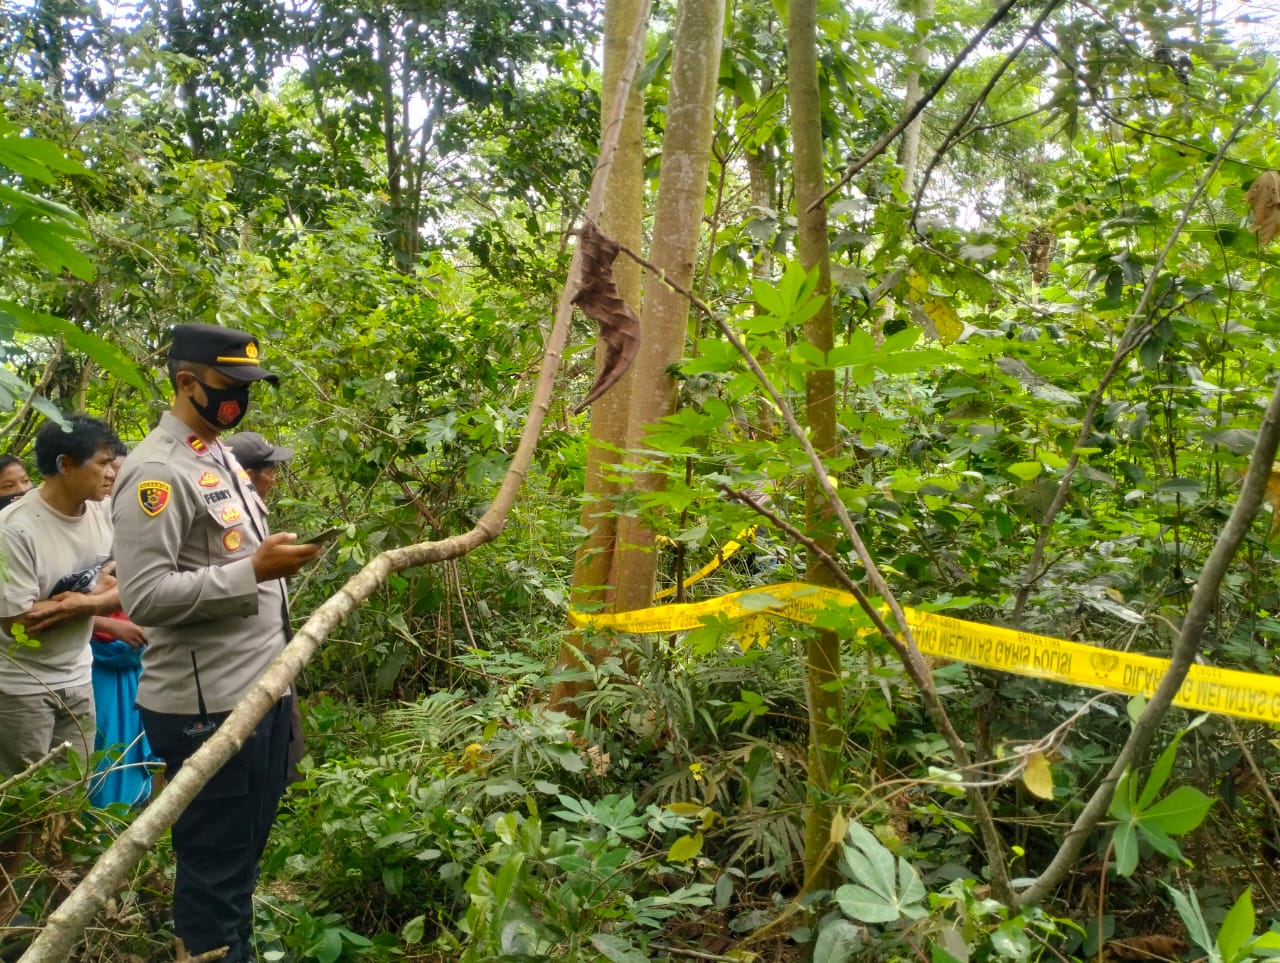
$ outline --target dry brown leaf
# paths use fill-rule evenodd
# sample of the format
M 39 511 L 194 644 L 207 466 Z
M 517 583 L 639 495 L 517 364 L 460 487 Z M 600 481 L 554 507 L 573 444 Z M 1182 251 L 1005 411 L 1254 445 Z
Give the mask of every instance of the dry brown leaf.
M 1254 221 L 1253 230 L 1257 233 L 1260 244 L 1266 245 L 1280 233 L 1280 173 L 1273 171 L 1265 171 L 1255 179 L 1246 196 L 1247 201 L 1253 209 Z
M 1106 950 L 1116 959 L 1136 960 L 1178 961 L 1187 947 L 1185 942 L 1169 935 L 1153 934 L 1154 935 L 1108 940 L 1105 945 Z
M 635 311 L 620 296 L 612 272 L 612 265 L 620 249 L 620 245 L 602 233 L 592 221 L 586 220 L 579 234 L 584 263 L 582 288 L 573 299 L 585 315 L 599 323 L 599 336 L 605 346 L 604 357 L 595 381 L 585 398 L 572 410 L 576 415 L 606 393 L 626 372 L 639 350 L 640 321 Z

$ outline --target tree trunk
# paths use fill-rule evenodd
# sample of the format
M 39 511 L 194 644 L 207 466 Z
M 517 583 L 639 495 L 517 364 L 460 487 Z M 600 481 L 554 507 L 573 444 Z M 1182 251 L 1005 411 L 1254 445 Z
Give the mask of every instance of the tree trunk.
M 650 259 L 666 275 L 688 289 L 693 276 L 707 189 L 715 101 L 725 13 L 723 0 L 685 0 L 680 4 L 675 29 L 660 180 Z M 643 447 L 647 427 L 675 410 L 676 386 L 668 370 L 682 355 L 686 340 L 689 305 L 685 298 L 655 278 L 647 284 L 641 319 L 641 345 L 634 369 L 627 447 Z M 647 607 L 652 599 L 657 565 L 652 527 L 635 515 L 620 518 L 618 529 L 615 608 L 624 611 Z M 636 476 L 636 494 L 661 489 L 661 476 L 652 472 Z
M 617 460 L 616 452 L 625 448 L 634 366 L 612 388 L 592 405 L 583 501 L 579 523 L 588 533 L 578 552 L 572 576 L 572 605 L 577 608 L 612 602 L 617 524 L 613 500 L 617 486 L 608 480 L 607 467 Z M 609 183 L 600 225 L 605 234 L 635 250 L 641 249 L 644 206 L 644 100 L 637 84 L 627 83 L 617 148 L 609 172 Z M 601 95 L 602 126 L 609 123 L 620 95 L 618 84 L 630 54 L 632 37 L 644 29 L 649 9 L 647 0 L 606 0 L 604 62 Z M 631 305 L 640 304 L 641 270 L 637 262 L 623 256 L 614 263 L 614 278 L 621 296 Z M 582 636 L 575 632 L 562 644 L 556 671 L 581 667 Z M 568 701 L 584 687 L 581 682 L 558 680 L 552 690 L 551 703 L 563 711 L 574 711 Z M 595 370 L 601 371 L 605 346 L 597 345 Z M 601 653 L 591 652 L 588 657 L 594 660 Z
M 789 10 L 788 73 L 792 125 L 795 196 L 800 261 L 806 270 L 818 269 L 816 296 L 824 299 L 823 307 L 805 324 L 805 338 L 824 353 L 834 347 L 834 322 L 830 299 L 830 265 L 825 204 L 813 204 L 825 191 L 817 62 L 816 0 L 792 0 Z M 816 631 L 807 644 L 806 673 L 810 735 L 809 764 L 810 799 L 806 820 L 806 889 L 829 888 L 833 875 L 831 838 L 832 807 L 823 802 L 839 769 L 843 743 L 840 680 L 840 643 L 834 632 Z M 806 415 L 811 443 L 821 458 L 835 453 L 835 371 L 825 367 L 806 374 Z M 836 541 L 830 506 L 816 481 L 810 481 L 807 492 L 808 526 L 819 548 L 832 555 Z M 806 579 L 814 584 L 835 585 L 835 578 L 811 553 L 806 562 Z
M 928 32 L 935 15 L 935 0 L 920 0 L 914 16 L 917 43 L 912 52 L 906 80 L 906 89 L 903 107 L 904 116 L 910 113 L 922 96 L 921 72 L 928 64 L 929 47 L 926 41 Z M 913 194 L 919 155 L 922 114 L 918 114 L 905 129 L 899 146 L 898 161 L 903 170 L 902 185 L 904 192 L 909 196 Z

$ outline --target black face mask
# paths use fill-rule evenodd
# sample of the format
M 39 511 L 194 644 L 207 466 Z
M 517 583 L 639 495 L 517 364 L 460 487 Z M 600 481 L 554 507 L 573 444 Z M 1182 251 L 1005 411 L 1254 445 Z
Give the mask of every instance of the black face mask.
M 203 419 L 220 431 L 231 429 L 237 426 L 247 413 L 250 400 L 250 387 L 247 385 L 222 389 L 213 387 L 195 377 L 196 382 L 203 388 L 207 398 L 206 403 L 202 405 L 192 399 L 193 406 Z
M 23 497 L 25 491 L 13 494 L 0 496 L 0 509 L 6 507 L 11 503 Z

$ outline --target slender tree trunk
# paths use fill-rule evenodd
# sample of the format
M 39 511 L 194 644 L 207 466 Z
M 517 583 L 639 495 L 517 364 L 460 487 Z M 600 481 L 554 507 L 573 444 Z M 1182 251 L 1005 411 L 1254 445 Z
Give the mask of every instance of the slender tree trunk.
M 903 107 L 904 116 L 910 113 L 923 95 L 921 73 L 928 63 L 929 47 L 926 41 L 928 32 L 935 16 L 935 0 L 919 0 L 914 17 L 917 42 L 911 54 L 911 61 L 906 80 L 906 90 Z M 913 193 L 920 147 L 920 133 L 923 113 L 913 118 L 904 131 L 899 147 L 898 160 L 903 170 L 902 188 L 909 197 Z
M 830 266 L 825 203 L 814 204 L 824 192 L 824 169 L 821 130 L 821 110 L 817 67 L 816 0 L 792 0 L 789 8 L 788 73 L 791 113 L 799 257 L 806 270 L 818 270 L 818 284 L 815 295 L 824 299 L 824 305 L 805 325 L 806 340 L 825 353 L 834 347 L 834 322 L 830 299 Z M 823 801 L 839 771 L 843 742 L 840 682 L 840 643 L 834 632 L 816 631 L 807 644 L 807 687 L 810 735 L 809 766 L 810 799 L 806 820 L 806 888 L 828 888 L 833 877 L 831 838 L 832 807 Z M 806 415 L 811 443 L 821 458 L 835 453 L 835 371 L 826 367 L 806 373 Z M 818 547 L 831 555 L 837 540 L 830 506 L 818 483 L 811 481 L 807 489 L 808 525 Z M 835 585 L 834 577 L 811 552 L 806 561 L 806 579 L 816 584 Z
M 608 479 L 608 469 L 625 447 L 634 365 L 614 387 L 592 405 L 583 501 L 578 523 L 588 533 L 578 552 L 572 576 L 572 603 L 578 609 L 612 602 L 618 517 L 614 513 L 615 484 Z M 644 203 L 643 96 L 637 85 L 629 83 L 600 226 L 604 233 L 636 250 L 641 250 Z M 648 0 L 606 0 L 604 62 L 601 95 L 602 125 L 615 114 L 619 82 L 630 52 L 631 39 L 648 19 Z M 614 265 L 614 278 L 620 294 L 631 306 L 640 304 L 641 267 L 630 258 L 619 258 Z M 561 647 L 557 669 L 581 667 L 582 635 L 574 632 Z M 584 686 L 579 682 L 558 680 L 552 689 L 552 704 L 563 710 L 573 710 L 566 702 Z M 596 353 L 597 372 L 603 364 L 604 345 L 599 344 Z
M 675 29 L 660 179 L 650 261 L 687 290 L 692 281 L 707 190 L 716 91 L 725 14 L 724 0 L 685 0 L 679 6 Z M 628 432 L 628 448 L 643 447 L 647 427 L 675 410 L 676 386 L 667 369 L 682 356 L 687 332 L 688 300 L 657 279 L 648 279 L 641 318 L 641 348 L 635 363 Z M 653 530 L 636 515 L 619 519 L 615 606 L 620 612 L 648 606 L 652 600 L 656 571 Z M 662 483 L 660 474 L 646 473 L 636 477 L 636 492 L 657 491 Z

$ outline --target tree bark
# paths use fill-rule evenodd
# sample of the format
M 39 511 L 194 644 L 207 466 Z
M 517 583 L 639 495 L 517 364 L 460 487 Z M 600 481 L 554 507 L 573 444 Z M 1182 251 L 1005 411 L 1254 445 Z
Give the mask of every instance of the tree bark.
M 707 190 L 715 101 L 725 14 L 724 0 L 685 0 L 679 6 L 675 28 L 661 170 L 650 260 L 667 276 L 686 288 L 693 276 Z M 642 312 L 640 353 L 635 362 L 628 431 L 628 449 L 642 448 L 648 427 L 675 410 L 676 386 L 668 370 L 682 356 L 686 340 L 689 305 L 686 299 L 656 278 L 648 278 Z M 618 612 L 643 608 L 652 602 L 657 564 L 652 526 L 635 514 L 620 518 L 618 528 L 615 607 Z M 661 490 L 662 475 L 651 471 L 635 476 L 635 494 Z
M 914 16 L 917 43 L 912 51 L 906 82 L 906 89 L 903 106 L 904 116 L 910 114 L 923 95 L 921 75 L 928 62 L 929 49 L 926 39 L 935 15 L 935 0 L 920 0 Z M 922 113 L 916 113 L 904 130 L 899 146 L 898 161 L 902 169 L 902 189 L 909 196 L 913 193 L 919 156 Z M 929 25 L 922 25 L 927 21 Z
M 609 190 L 605 199 L 600 226 L 605 234 L 638 251 L 641 245 L 644 204 L 644 99 L 634 80 L 643 52 L 649 12 L 649 0 L 606 0 L 604 58 L 602 85 L 602 139 L 610 124 L 618 124 L 618 142 L 609 173 Z M 614 498 L 618 487 L 608 479 L 608 468 L 625 448 L 634 366 L 612 388 L 592 405 L 580 526 L 588 533 L 577 553 L 572 578 L 572 604 L 577 609 L 612 602 L 617 531 Z M 614 262 L 614 278 L 621 296 L 631 305 L 640 304 L 641 268 L 629 258 Z M 582 668 L 583 635 L 573 632 L 562 645 L 555 672 Z M 552 688 L 551 704 L 560 710 L 572 712 L 571 698 L 585 687 L 581 681 L 559 679 Z M 602 370 L 604 352 L 603 344 L 596 347 L 596 371 Z M 589 660 L 597 661 L 600 652 L 587 653 Z
M 789 9 L 788 38 L 788 79 L 792 125 L 793 156 L 799 256 L 803 268 L 819 273 L 815 297 L 823 298 L 823 305 L 805 325 L 805 339 L 826 354 L 834 347 L 834 318 L 830 298 L 830 263 L 825 202 L 820 201 L 825 186 L 817 55 L 817 0 L 792 0 Z M 832 784 L 839 771 L 843 745 L 840 681 L 840 642 L 834 632 L 815 629 L 806 644 L 806 677 L 809 719 L 809 802 L 806 818 L 805 889 L 829 889 L 834 877 L 831 838 L 833 807 L 829 801 Z M 836 449 L 835 370 L 826 367 L 806 372 L 806 419 L 812 446 L 820 458 L 830 457 Z M 807 486 L 807 519 L 817 547 L 833 555 L 837 532 L 824 490 L 811 478 Z M 809 552 L 806 559 L 806 580 L 818 585 L 835 586 L 834 574 Z

